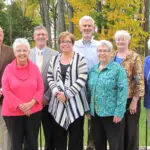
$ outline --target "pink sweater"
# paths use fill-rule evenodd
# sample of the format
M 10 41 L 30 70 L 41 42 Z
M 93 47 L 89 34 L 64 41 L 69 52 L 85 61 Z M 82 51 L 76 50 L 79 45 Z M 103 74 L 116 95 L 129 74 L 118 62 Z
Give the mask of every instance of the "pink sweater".
M 2 115 L 5 116 L 21 116 L 25 114 L 18 108 L 19 104 L 20 104 L 31 101 L 33 99 L 34 99 L 38 102 L 31 108 L 31 112 L 34 113 L 40 111 L 42 108 L 42 100 L 44 89 L 41 73 L 40 72 L 36 65 L 34 64 L 29 60 L 28 61 L 28 65 L 27 65 L 23 67 L 17 67 L 16 62 L 16 60 L 13 61 L 13 62 L 8 65 L 7 66 L 4 72 L 2 79 L 2 87 L 4 98 L 2 108 Z

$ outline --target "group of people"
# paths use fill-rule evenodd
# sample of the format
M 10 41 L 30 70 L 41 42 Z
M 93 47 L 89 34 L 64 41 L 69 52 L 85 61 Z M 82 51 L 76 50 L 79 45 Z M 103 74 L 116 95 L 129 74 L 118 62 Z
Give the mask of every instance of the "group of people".
M 79 25 L 82 35 L 82 39 L 75 41 L 74 34 L 67 32 L 62 32 L 58 38 L 58 42 L 60 53 L 47 47 L 48 33 L 45 27 L 41 25 L 34 28 L 34 34 L 35 48 L 30 49 L 29 42 L 23 38 L 17 38 L 13 44 L 13 49 L 3 44 L 4 33 L 2 28 L 0 28 L 0 81 L 0 96 L 2 104 L 0 108 L 1 113 L 0 118 L 0 141 L 2 150 L 38 150 L 38 133 L 42 121 L 45 140 L 45 145 L 44 150 L 84 150 L 83 142 L 84 130 L 84 116 L 86 115 L 89 120 L 88 124 L 89 128 L 88 143 L 87 150 L 107 150 L 107 141 L 111 150 L 138 150 L 138 128 L 140 113 L 140 101 L 145 91 L 145 106 L 147 109 L 147 118 L 150 122 L 150 76 L 150 64 L 150 57 L 145 58 L 143 74 L 143 65 L 140 55 L 129 49 L 129 45 L 131 37 L 128 31 L 122 30 L 117 31 L 114 35 L 117 51 L 113 52 L 113 46 L 111 42 L 106 40 L 97 41 L 93 39 L 94 27 L 94 20 L 89 16 L 83 16 L 79 21 Z M 149 44 L 150 49 L 150 39 Z

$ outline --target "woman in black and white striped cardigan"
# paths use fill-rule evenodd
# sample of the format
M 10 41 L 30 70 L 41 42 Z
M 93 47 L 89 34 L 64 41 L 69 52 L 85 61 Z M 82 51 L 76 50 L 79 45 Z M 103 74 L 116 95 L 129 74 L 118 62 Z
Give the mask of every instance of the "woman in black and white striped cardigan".
M 83 150 L 83 132 L 84 116 L 85 112 L 88 112 L 89 110 L 86 93 L 86 85 L 88 74 L 87 64 L 86 63 L 84 57 L 81 56 L 73 51 L 74 37 L 70 32 L 64 32 L 60 34 L 58 42 L 62 53 L 54 57 L 51 61 L 47 77 L 48 79 L 49 86 L 52 92 L 51 99 L 49 105 L 49 111 L 51 115 L 52 115 L 54 119 L 53 123 L 54 131 L 54 141 L 56 150 L 67 150 L 68 146 L 68 150 Z M 69 135 L 69 141 L 67 146 L 67 135 Z

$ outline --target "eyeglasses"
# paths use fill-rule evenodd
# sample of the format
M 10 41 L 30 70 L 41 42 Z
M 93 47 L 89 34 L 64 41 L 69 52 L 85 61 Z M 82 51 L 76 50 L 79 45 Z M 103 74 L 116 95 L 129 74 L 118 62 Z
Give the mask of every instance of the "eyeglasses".
M 107 49 L 103 49 L 102 51 L 102 49 L 98 49 L 99 54 L 100 53 L 104 52 L 102 53 L 106 53 L 111 52 L 111 51 Z
M 73 42 L 71 41 L 68 40 L 64 41 L 60 41 L 60 44 L 71 44 Z
M 30 50 L 23 49 L 19 49 L 15 51 L 18 53 L 22 53 L 20 52 L 26 53 Z
M 46 36 L 46 34 L 42 33 L 38 33 L 35 35 L 40 36 Z

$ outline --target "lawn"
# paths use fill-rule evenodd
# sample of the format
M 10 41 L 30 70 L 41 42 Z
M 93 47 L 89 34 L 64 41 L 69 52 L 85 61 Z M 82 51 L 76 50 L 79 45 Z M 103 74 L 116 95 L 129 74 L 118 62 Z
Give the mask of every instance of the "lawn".
M 143 106 L 143 104 L 142 102 L 141 109 L 140 123 L 139 128 L 139 145 L 141 146 L 145 146 L 146 144 L 145 145 L 146 139 L 146 119 L 145 110 Z M 84 128 L 85 131 L 84 136 L 84 144 L 86 147 L 87 143 L 87 119 L 85 119 L 85 123 Z M 42 145 L 44 145 L 43 130 L 42 132 Z M 150 133 L 150 129 L 148 129 L 148 137 L 150 137 Z M 148 140 L 148 146 L 150 146 L 150 138 Z

